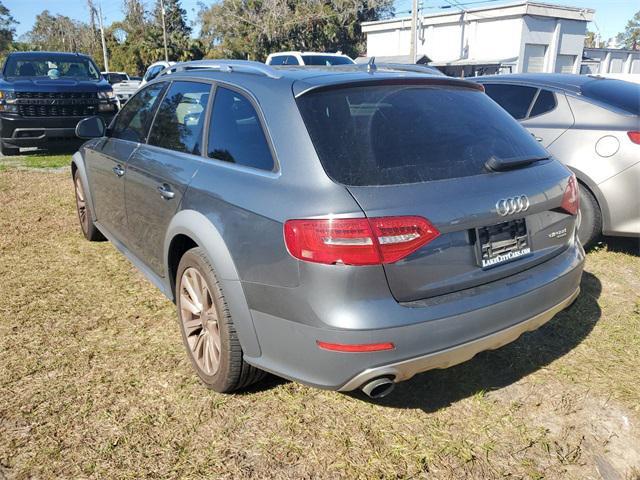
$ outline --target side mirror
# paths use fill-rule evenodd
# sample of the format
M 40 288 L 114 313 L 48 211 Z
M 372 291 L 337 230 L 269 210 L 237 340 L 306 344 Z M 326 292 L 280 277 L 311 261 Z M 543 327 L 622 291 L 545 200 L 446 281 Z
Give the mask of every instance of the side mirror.
M 105 124 L 102 118 L 97 116 L 93 116 L 84 119 L 80 121 L 77 125 L 75 130 L 76 136 L 82 139 L 87 139 L 98 138 L 104 136 L 106 129 Z

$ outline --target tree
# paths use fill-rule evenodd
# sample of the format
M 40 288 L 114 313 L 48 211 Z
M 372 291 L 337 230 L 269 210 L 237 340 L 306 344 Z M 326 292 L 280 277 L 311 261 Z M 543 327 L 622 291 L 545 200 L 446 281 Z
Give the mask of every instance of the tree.
M 249 58 L 263 61 L 270 52 L 281 50 L 296 50 L 341 51 L 353 57 L 364 51 L 364 37 L 360 26 L 363 21 L 376 20 L 393 13 L 393 0 L 222 0 L 208 8 L 202 7 L 200 13 L 201 35 L 204 45 L 208 48 L 207 57 Z
M 14 39 L 15 31 L 14 25 L 17 24 L 16 20 L 12 17 L 8 8 L 4 6 L 2 2 L 0 2 L 0 53 L 3 53 L 9 50 Z
M 636 50 L 640 48 L 640 11 L 638 11 L 627 23 L 625 30 L 617 35 L 616 40 L 623 44 L 624 47 L 628 49 Z
M 150 25 L 142 0 L 124 0 L 123 6 L 124 20 L 112 24 L 108 29 L 107 38 L 110 54 L 110 69 L 118 71 L 124 71 L 139 75 L 143 73 L 147 65 L 155 61 L 149 53 L 144 42 L 146 32 Z
M 49 11 L 45 10 L 36 16 L 36 20 L 34 26 L 26 35 L 27 41 L 33 45 L 36 49 L 69 52 L 80 52 L 90 55 L 97 60 L 102 58 L 100 47 L 96 37 L 96 31 L 88 24 L 75 20 L 63 15 L 52 15 Z
M 184 61 L 203 58 L 201 42 L 190 37 L 192 30 L 188 23 L 186 16 L 186 11 L 182 8 L 179 0 L 163 0 L 165 11 L 164 15 L 167 34 L 167 47 L 169 60 L 178 61 Z M 145 35 L 144 44 L 149 54 L 154 57 L 154 61 L 164 58 L 164 46 L 162 24 L 162 0 L 156 0 L 151 16 L 151 24 Z
M 191 28 L 188 24 L 186 17 L 186 11 L 182 8 L 179 0 L 156 0 L 153 12 L 153 24 L 161 29 L 162 23 L 162 3 L 164 3 L 165 13 L 165 21 L 167 32 L 170 35 L 176 33 L 187 36 L 191 35 Z
M 598 42 L 598 38 L 595 32 L 589 31 L 586 32 L 584 43 L 584 47 L 589 48 L 599 48 Z

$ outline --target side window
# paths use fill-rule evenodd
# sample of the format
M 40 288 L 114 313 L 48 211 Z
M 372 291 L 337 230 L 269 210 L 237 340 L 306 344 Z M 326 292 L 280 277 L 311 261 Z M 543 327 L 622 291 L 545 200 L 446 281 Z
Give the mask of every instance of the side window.
M 265 170 L 273 170 L 274 162 L 256 111 L 250 101 L 241 94 L 219 86 L 216 91 L 211 120 L 208 141 L 208 157 L 223 161 Z
M 148 144 L 181 152 L 192 153 L 197 155 L 201 154 L 202 134 L 205 117 L 204 113 L 209 99 L 211 85 L 203 83 L 182 81 L 176 81 L 171 84 L 158 109 L 149 138 Z
M 299 63 L 296 57 L 294 56 L 287 56 L 286 59 L 285 64 L 288 65 L 299 65 Z
M 525 118 L 537 90 L 538 89 L 533 87 L 501 84 L 484 84 L 486 93 L 497 103 L 516 119 L 520 120 Z
M 532 117 L 544 114 L 552 110 L 556 107 L 556 100 L 555 96 L 551 91 L 545 90 L 541 90 L 530 113 L 528 117 Z
M 272 57 L 270 61 L 270 65 L 284 65 L 287 57 L 283 55 L 279 55 L 281 56 L 276 56 Z
M 118 114 L 112 129 L 112 137 L 135 142 L 144 142 L 154 113 L 154 107 L 158 98 L 167 83 L 157 83 L 146 87 L 129 100 Z

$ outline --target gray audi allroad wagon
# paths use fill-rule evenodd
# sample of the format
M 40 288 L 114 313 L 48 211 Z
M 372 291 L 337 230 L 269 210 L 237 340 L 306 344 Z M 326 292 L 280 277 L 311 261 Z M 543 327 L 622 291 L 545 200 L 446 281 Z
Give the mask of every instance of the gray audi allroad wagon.
M 576 238 L 579 196 L 576 178 L 473 82 L 374 65 L 338 67 L 275 67 L 244 61 L 203 61 L 174 65 L 131 98 L 107 129 L 99 118 L 86 119 L 77 126 L 77 135 L 89 139 L 71 159 L 81 230 L 89 240 L 109 239 L 168 297 L 175 301 L 183 340 L 193 367 L 205 385 L 222 393 L 242 388 L 261 378 L 264 371 L 323 388 L 345 391 L 361 388 L 370 397 L 381 397 L 418 372 L 464 362 L 480 351 L 497 348 L 544 324 L 577 297 L 585 253 Z

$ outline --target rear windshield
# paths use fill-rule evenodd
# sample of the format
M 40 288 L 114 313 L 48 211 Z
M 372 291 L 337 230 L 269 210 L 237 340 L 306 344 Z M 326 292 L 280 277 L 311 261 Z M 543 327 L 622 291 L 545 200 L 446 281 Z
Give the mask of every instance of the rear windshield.
M 305 65 L 319 65 L 323 66 L 342 65 L 348 65 L 356 63 L 349 58 L 344 56 L 320 55 L 301 55 Z
M 640 115 L 640 85 L 634 83 L 612 79 L 595 79 L 582 85 L 581 91 L 584 96 L 636 115 Z
M 100 80 L 100 75 L 99 71 L 93 62 L 88 58 L 77 55 L 63 55 L 53 53 L 45 55 L 41 54 L 36 56 L 22 55 L 11 55 L 7 58 L 4 70 L 4 77 L 47 77 L 51 79 L 65 78 L 69 78 L 89 80 Z
M 356 186 L 414 183 L 489 173 L 484 164 L 492 157 L 505 161 L 548 156 L 546 151 L 507 113 L 480 91 L 463 88 L 416 85 L 378 85 L 334 89 L 308 93 L 298 99 L 298 105 L 319 157 L 327 174 L 338 183 Z

